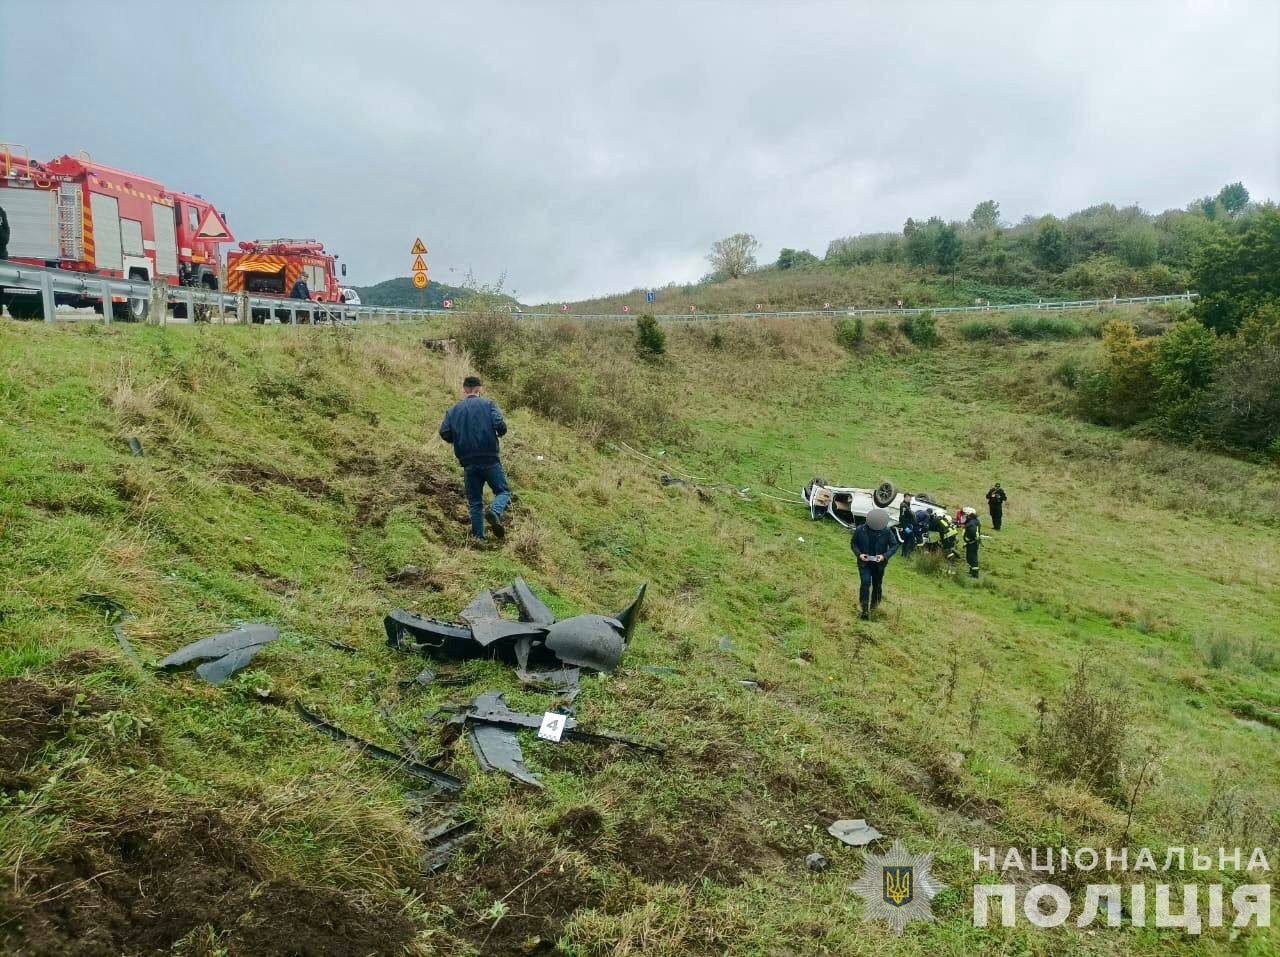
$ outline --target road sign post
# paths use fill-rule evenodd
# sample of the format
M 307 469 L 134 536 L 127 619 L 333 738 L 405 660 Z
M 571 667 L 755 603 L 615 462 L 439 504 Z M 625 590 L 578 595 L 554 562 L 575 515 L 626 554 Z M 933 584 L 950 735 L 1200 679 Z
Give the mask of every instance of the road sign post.
M 428 267 L 423 257 L 429 251 L 420 237 L 417 237 L 411 249 L 410 254 L 414 259 L 411 267 L 413 284 L 419 291 L 419 309 L 425 308 L 424 300 L 425 296 L 425 290 L 428 284 Z

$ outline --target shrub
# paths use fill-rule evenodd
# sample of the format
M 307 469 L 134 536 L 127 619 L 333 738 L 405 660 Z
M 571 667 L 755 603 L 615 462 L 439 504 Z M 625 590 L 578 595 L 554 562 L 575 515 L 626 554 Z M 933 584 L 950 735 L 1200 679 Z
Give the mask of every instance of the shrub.
M 836 320 L 834 324 L 834 333 L 837 344 L 850 351 L 855 351 L 865 343 L 865 329 L 863 319 L 859 317 L 844 317 Z
M 644 358 L 654 358 L 665 354 L 666 348 L 666 334 L 660 327 L 655 317 L 651 314 L 642 314 L 636 318 L 636 344 L 637 352 Z
M 1221 353 L 1217 334 L 1193 319 L 1178 323 L 1158 340 L 1150 366 L 1156 385 L 1155 399 L 1162 430 L 1168 434 L 1187 438 L 1199 434 L 1204 414 L 1204 396 L 1214 377 Z
M 474 365 L 481 373 L 500 379 L 506 378 L 509 372 L 502 360 L 502 355 L 506 347 L 517 341 L 521 333 L 516 320 L 509 314 L 493 312 L 489 313 L 468 313 L 459 318 L 455 337 L 459 346 L 469 354 Z
M 1017 338 L 1031 340 L 1060 339 L 1070 339 L 1082 337 L 1085 331 L 1083 326 L 1077 321 L 1060 316 L 1026 315 L 1016 315 L 1009 320 L 1008 330 L 1011 335 Z
M 1240 448 L 1262 452 L 1280 460 L 1280 305 L 1273 305 L 1255 313 L 1244 321 L 1235 335 L 1223 345 L 1220 363 L 1205 398 L 1206 433 L 1227 444 Z
M 958 330 L 962 338 L 971 341 L 996 340 L 1006 338 L 1007 330 L 999 323 L 990 319 L 974 319 L 965 321 L 959 324 Z
M 872 331 L 878 338 L 885 339 L 892 335 L 892 326 L 889 320 L 884 318 L 878 318 L 872 321 Z
M 1080 383 L 1082 372 L 1081 363 L 1078 357 L 1074 355 L 1070 355 L 1062 360 L 1055 368 L 1051 374 L 1051 380 L 1072 389 L 1076 388 Z
M 900 321 L 900 329 L 908 340 L 919 347 L 926 348 L 936 345 L 940 340 L 932 313 L 927 311 L 919 314 L 905 315 Z
M 1230 661 L 1234 653 L 1234 645 L 1230 638 L 1220 635 L 1216 635 L 1205 643 L 1201 649 L 1202 654 L 1206 663 L 1211 669 L 1219 670 L 1225 667 Z
M 1065 689 L 1059 705 L 1049 712 L 1050 716 L 1036 742 L 1035 756 L 1041 768 L 1055 777 L 1078 780 L 1096 790 L 1118 795 L 1122 789 L 1125 746 L 1131 735 L 1132 718 L 1129 701 L 1119 688 L 1100 689 L 1086 659 L 1081 658 L 1071 684 Z

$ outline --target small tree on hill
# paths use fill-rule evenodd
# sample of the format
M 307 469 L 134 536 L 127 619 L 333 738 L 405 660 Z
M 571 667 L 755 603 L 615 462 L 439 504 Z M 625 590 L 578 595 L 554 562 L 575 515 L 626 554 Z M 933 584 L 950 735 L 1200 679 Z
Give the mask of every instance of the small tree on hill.
M 664 354 L 666 345 L 666 334 L 660 327 L 654 315 L 650 314 L 640 314 L 636 320 L 636 343 L 637 351 L 642 358 L 655 358 Z
M 977 230 L 991 230 L 998 229 L 1000 224 L 999 217 L 999 204 L 993 200 L 986 200 L 976 205 L 970 217 L 970 224 Z
M 1217 197 L 1217 204 L 1233 218 L 1237 217 L 1248 205 L 1251 196 L 1240 181 L 1223 187 Z
M 1035 241 L 1037 258 L 1042 266 L 1049 269 L 1061 270 L 1067 265 L 1069 257 L 1069 240 L 1062 226 L 1055 217 L 1046 216 L 1039 225 Z
M 744 233 L 738 233 L 716 242 L 707 258 L 717 273 L 731 279 L 740 277 L 753 270 L 757 265 L 755 255 L 761 245 L 754 236 Z
M 956 228 L 952 225 L 945 225 L 938 231 L 934 246 L 934 260 L 940 271 L 947 273 L 952 273 L 961 255 L 963 248 L 963 243 Z
M 783 248 L 780 252 L 776 265 L 778 269 L 782 270 L 813 265 L 819 262 L 818 257 L 807 250 L 797 250 L 789 248 Z

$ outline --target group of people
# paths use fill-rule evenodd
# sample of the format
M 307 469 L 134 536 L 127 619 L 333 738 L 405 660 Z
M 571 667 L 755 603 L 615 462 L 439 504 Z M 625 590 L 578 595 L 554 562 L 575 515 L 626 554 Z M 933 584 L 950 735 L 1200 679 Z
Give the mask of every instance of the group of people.
M 901 547 L 904 556 L 909 556 L 916 548 L 924 546 L 927 534 L 934 533 L 938 545 L 948 557 L 958 558 L 958 545 L 962 538 L 970 577 L 979 578 L 979 550 L 982 537 L 980 520 L 974 507 L 965 507 L 957 511 L 954 518 L 931 508 L 913 509 L 914 496 L 904 492 L 899 508 L 899 519 L 896 529 L 890 527 L 890 515 L 884 508 L 872 508 L 852 536 L 851 549 L 857 557 L 860 581 L 859 598 L 862 619 L 867 620 L 883 599 L 883 578 L 888 562 Z M 1000 530 L 1007 496 L 1000 483 L 995 483 L 986 495 L 993 529 Z
M 862 620 L 867 620 L 883 599 L 883 577 L 889 561 L 901 548 L 905 556 L 924 546 L 927 534 L 936 533 L 938 545 L 950 557 L 958 557 L 958 545 L 962 538 L 970 576 L 978 578 L 981 525 L 975 508 L 967 506 L 957 511 L 954 518 L 932 508 L 913 509 L 914 497 L 907 492 L 901 499 L 897 528 L 891 527 L 890 516 L 884 508 L 873 508 L 852 535 L 851 548 L 857 557 L 860 581 L 859 597 Z M 482 395 L 482 381 L 472 374 L 463 380 L 464 398 L 447 411 L 439 428 L 440 438 L 450 443 L 463 470 L 473 539 L 485 540 L 486 526 L 498 539 L 506 536 L 505 514 L 512 496 L 500 458 L 500 439 L 508 429 L 498 404 Z M 986 494 L 993 529 L 1000 530 L 1007 495 L 998 482 Z M 483 502 L 486 484 L 495 495 L 487 508 Z

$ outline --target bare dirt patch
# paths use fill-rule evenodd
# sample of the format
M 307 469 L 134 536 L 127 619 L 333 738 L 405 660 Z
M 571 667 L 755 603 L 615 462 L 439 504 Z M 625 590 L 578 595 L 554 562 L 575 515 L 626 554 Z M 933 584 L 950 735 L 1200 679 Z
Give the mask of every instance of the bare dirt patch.
M 79 720 L 107 709 L 111 705 L 105 699 L 84 694 L 69 685 L 50 686 L 29 678 L 11 677 L 0 681 L 0 790 L 14 790 L 31 785 L 26 768 L 32 758 L 46 745 L 69 735 Z
M 260 863 L 248 842 L 213 809 L 196 809 L 182 813 L 141 806 L 111 820 L 80 821 L 73 825 L 74 838 L 47 860 L 25 866 L 19 891 L 9 881 L 0 893 L 0 941 L 21 942 L 21 952 L 55 957 L 168 953 L 175 943 L 203 933 L 234 955 L 363 957 L 376 953 L 396 953 L 414 935 L 414 924 L 391 902 L 365 899 L 337 888 L 311 887 L 272 874 Z
M 327 481 L 319 476 L 299 476 L 290 474 L 270 465 L 261 463 L 241 462 L 219 469 L 217 473 L 223 480 L 248 487 L 256 491 L 261 491 L 271 485 L 289 488 L 309 497 L 322 498 L 329 496 L 332 491 Z
M 427 504 L 460 526 L 470 524 L 460 476 L 446 471 L 438 465 L 412 453 L 390 454 L 382 457 L 364 450 L 339 458 L 340 475 L 346 480 L 349 488 L 347 498 L 354 503 L 357 523 L 367 527 L 382 527 L 391 511 L 400 506 Z
M 571 857 L 534 846 L 518 843 L 493 848 L 480 856 L 470 867 L 457 873 L 455 880 L 437 883 L 426 891 L 439 903 L 449 906 L 454 915 L 447 928 L 452 935 L 467 942 L 483 957 L 528 957 L 563 954 L 556 943 L 577 911 L 597 907 L 604 901 L 604 889 L 590 871 Z

